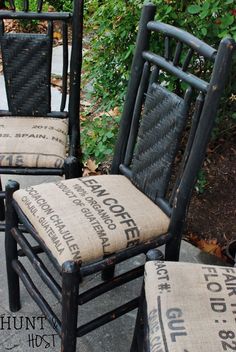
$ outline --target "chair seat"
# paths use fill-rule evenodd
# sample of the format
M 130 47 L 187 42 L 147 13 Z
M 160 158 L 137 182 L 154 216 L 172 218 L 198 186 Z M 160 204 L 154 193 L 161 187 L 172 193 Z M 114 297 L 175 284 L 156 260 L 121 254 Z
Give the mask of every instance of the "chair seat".
M 44 168 L 59 168 L 63 166 L 66 153 L 66 148 L 68 124 L 66 119 L 39 117 L 0 117 L 0 166 L 7 167 L 21 167 Z
M 145 280 L 145 292 L 147 304 L 147 312 L 150 348 L 150 352 L 159 351 L 184 352 L 216 352 L 236 349 L 236 268 L 228 267 L 218 267 L 209 265 L 197 264 L 153 261 L 146 263 L 145 268 L 146 273 Z
M 87 262 L 143 242 L 167 232 L 169 224 L 169 219 L 162 210 L 132 184 L 124 175 L 102 175 L 101 176 L 73 179 L 52 183 L 44 184 L 20 190 L 14 193 L 14 198 L 23 212 L 60 265 L 69 260 Z

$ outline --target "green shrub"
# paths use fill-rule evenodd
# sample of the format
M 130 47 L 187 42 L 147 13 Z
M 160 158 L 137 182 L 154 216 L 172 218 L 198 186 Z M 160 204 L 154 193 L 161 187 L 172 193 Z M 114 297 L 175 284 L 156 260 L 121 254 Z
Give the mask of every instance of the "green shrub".
M 130 63 L 131 62 L 137 29 L 137 25 L 140 8 L 138 1 L 131 0 L 126 2 L 122 0 L 114 1 L 103 1 L 101 5 L 97 7 L 93 15 L 87 18 L 86 25 L 88 29 L 92 32 L 91 49 L 87 53 L 85 60 L 85 71 L 88 72 L 87 79 L 89 80 L 93 79 L 96 97 L 102 98 L 102 103 L 108 110 L 113 107 L 122 103 L 125 93 L 124 88 L 128 80 Z M 91 0 L 90 5 L 95 5 Z
M 140 16 L 143 1 L 139 0 L 118 0 L 114 1 L 108 0 L 99 1 L 95 0 L 91 0 L 87 2 L 85 18 L 85 25 L 87 29 L 87 33 L 92 37 L 90 49 L 86 52 L 84 68 L 86 73 L 87 80 L 93 82 L 95 99 L 99 99 L 101 108 L 106 111 L 116 106 L 122 106 L 126 90 L 138 27 L 138 23 Z M 157 6 L 157 12 L 156 19 L 182 28 L 202 39 L 212 46 L 217 47 L 222 37 L 229 36 L 236 38 L 236 11 L 234 0 L 199 0 L 196 2 L 185 0 L 152 0 Z M 98 126 L 99 122 L 91 122 L 90 129 L 94 129 L 101 128 L 99 135 L 100 142 L 98 146 L 91 140 L 87 140 L 87 148 L 86 155 L 93 155 L 96 160 L 102 161 L 105 155 L 101 150 L 110 150 L 113 139 L 106 141 L 103 140 L 102 134 L 106 135 L 112 125 L 114 133 L 117 128 L 117 123 L 111 119 L 108 128 L 105 123 L 103 127 Z M 230 107 L 224 99 L 222 112 L 218 121 L 221 122 L 224 118 L 229 113 Z M 236 70 L 233 70 L 231 78 L 230 90 L 236 89 Z M 198 186 L 201 191 L 204 187 L 205 183 L 204 177 L 200 177 L 201 181 Z M 198 70 L 197 61 L 192 69 Z M 202 74 L 208 75 L 207 69 Z M 154 43 L 161 46 L 163 43 Z M 173 80 L 172 84 L 174 88 L 175 83 Z M 217 127 L 215 131 L 217 134 Z
M 118 129 L 119 123 L 119 117 L 115 116 L 104 115 L 95 118 L 91 121 L 92 120 L 87 119 L 81 122 L 82 134 L 81 134 L 83 150 L 83 160 L 85 161 L 92 157 L 92 158 L 96 160 L 96 163 L 111 159 L 113 152 L 116 134 Z
M 73 1 L 71 0 L 50 0 L 48 1 L 49 5 L 53 6 L 56 11 L 68 11 L 68 12 L 72 11 L 73 3 Z
M 142 1 L 138 0 L 118 0 L 114 1 L 108 0 L 100 1 L 100 6 L 97 0 L 90 0 L 88 6 L 88 10 L 92 8 L 94 12 L 90 17 L 87 17 L 86 26 L 92 34 L 91 49 L 87 53 L 85 63 L 85 70 L 87 73 L 87 79 L 94 81 L 95 96 L 102 99 L 102 104 L 108 109 L 119 104 L 120 106 L 123 101 L 129 73 L 141 9 L 142 7 Z M 187 0 L 152 0 L 157 6 L 157 19 L 184 29 L 203 39 L 209 44 L 217 47 L 221 38 L 227 35 L 234 37 L 236 40 L 236 12 L 234 0 L 200 0 L 194 3 Z
M 29 10 L 32 11 L 37 11 L 37 2 L 34 0 L 29 0 Z M 23 8 L 23 0 L 16 0 L 15 1 L 14 0 L 15 4 L 17 10 L 22 10 Z

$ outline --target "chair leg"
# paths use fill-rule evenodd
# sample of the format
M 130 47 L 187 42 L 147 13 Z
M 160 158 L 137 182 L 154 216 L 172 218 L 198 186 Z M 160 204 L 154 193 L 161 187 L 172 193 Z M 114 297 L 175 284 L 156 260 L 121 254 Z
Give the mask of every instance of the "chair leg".
M 79 267 L 77 263 L 73 261 L 68 261 L 63 264 L 62 271 L 62 331 L 61 348 L 61 352 L 76 352 L 76 341 L 77 337 L 76 333 L 77 329 L 78 302 L 79 286 Z
M 66 158 L 64 163 L 65 177 L 67 179 L 75 178 L 77 177 L 81 177 L 82 175 L 82 165 L 78 158 L 71 156 L 70 156 Z
M 5 219 L 5 210 L 4 199 L 0 199 L 0 221 L 4 221 Z M 1 178 L 0 176 L 0 191 L 2 191 L 2 187 Z
M 165 249 L 165 260 L 170 261 L 179 261 L 180 250 L 181 242 L 181 235 L 174 237 L 171 241 L 166 244 Z
M 108 281 L 113 279 L 115 271 L 115 265 L 113 265 L 109 266 L 110 267 L 104 269 L 101 274 L 101 277 L 103 281 Z M 105 259 L 106 257 L 107 256 L 102 257 Z
M 9 303 L 9 307 L 12 312 L 16 312 L 21 308 L 20 299 L 20 293 L 19 276 L 15 271 L 12 266 L 12 261 L 18 259 L 17 250 L 17 243 L 11 233 L 11 229 L 15 226 L 17 226 L 18 218 L 16 213 L 13 207 L 12 202 L 13 193 L 19 189 L 19 184 L 13 181 L 9 181 L 6 187 L 6 222 L 5 243 L 6 259 L 7 275 L 8 283 Z
M 147 325 L 146 306 L 145 297 L 144 284 L 143 282 L 140 298 L 139 306 L 137 314 L 136 322 L 134 332 L 133 338 L 131 346 L 130 352 L 143 352 L 148 351 L 148 329 Z M 146 257 L 146 261 L 160 260 L 164 260 L 164 256 L 162 252 L 158 249 L 153 249 L 148 251 Z
M 130 352 L 143 352 L 144 350 L 144 325 L 143 312 L 144 294 L 144 290 L 142 287 L 142 290 L 140 298 L 140 302 L 137 314 L 135 326 L 134 333 L 130 350 Z

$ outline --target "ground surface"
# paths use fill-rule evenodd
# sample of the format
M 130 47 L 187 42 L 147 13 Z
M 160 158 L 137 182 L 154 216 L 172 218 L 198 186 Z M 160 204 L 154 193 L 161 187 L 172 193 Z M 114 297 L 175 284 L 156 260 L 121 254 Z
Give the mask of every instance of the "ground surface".
M 222 255 L 218 250 L 217 245 L 218 243 L 223 250 L 223 254 L 225 248 L 231 240 L 236 240 L 236 134 L 233 134 L 230 139 L 219 141 L 211 153 L 209 153 L 204 168 L 207 182 L 203 194 L 194 193 L 189 210 L 186 231 L 186 235 L 192 242 L 199 243 L 204 245 L 204 239 L 208 244 L 212 244 L 212 249 L 215 254 Z

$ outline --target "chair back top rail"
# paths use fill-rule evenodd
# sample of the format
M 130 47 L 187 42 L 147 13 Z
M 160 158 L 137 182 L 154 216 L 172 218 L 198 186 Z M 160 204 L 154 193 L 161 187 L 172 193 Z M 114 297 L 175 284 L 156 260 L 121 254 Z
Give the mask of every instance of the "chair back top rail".
M 191 34 L 181 29 L 168 24 L 157 21 L 150 21 L 147 25 L 148 30 L 160 32 L 164 34 L 169 37 L 169 36 L 176 39 L 185 44 L 189 47 L 191 48 L 199 54 L 210 60 L 214 62 L 217 50 L 205 43 Z
M 208 88 L 208 83 L 192 74 L 184 72 L 183 70 L 175 66 L 174 66 L 173 62 L 168 61 L 162 57 L 156 54 L 149 51 L 144 51 L 143 54 L 143 58 L 172 74 L 197 89 L 204 92 L 207 92 Z
M 41 20 L 69 20 L 72 18 L 72 14 L 69 12 L 31 12 L 7 10 L 0 10 L 0 19 L 27 19 L 32 20 L 30 19 Z
M 43 8 L 43 0 L 37 0 L 37 12 L 33 11 L 29 11 L 30 9 L 30 5 L 29 0 L 23 0 L 22 3 L 22 9 L 16 11 L 15 1 L 13 0 L 9 0 L 10 8 L 10 10 L 0 10 L 0 19 L 28 19 L 51 20 L 67 20 L 71 18 L 72 17 L 72 13 L 68 12 L 48 12 L 46 11 L 42 12 Z

